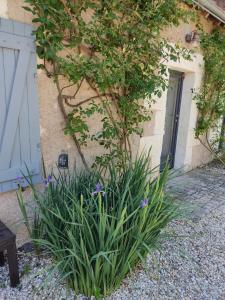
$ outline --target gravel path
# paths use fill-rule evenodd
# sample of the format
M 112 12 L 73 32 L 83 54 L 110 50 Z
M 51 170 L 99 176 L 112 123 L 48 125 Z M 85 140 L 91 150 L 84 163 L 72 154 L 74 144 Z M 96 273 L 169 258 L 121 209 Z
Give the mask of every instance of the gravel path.
M 18 288 L 9 288 L 8 266 L 6 265 L 0 269 L 0 300 L 42 300 L 75 299 L 75 298 L 72 292 L 67 291 L 63 284 L 59 284 L 59 281 L 56 275 L 52 276 L 51 265 L 51 260 L 48 258 L 42 256 L 40 260 L 35 257 L 33 253 L 18 252 L 20 279 L 21 283 Z M 47 280 L 45 279 L 50 278 Z
M 189 221 L 177 221 L 172 223 L 169 228 L 170 232 L 175 232 L 181 237 L 169 240 L 163 244 L 162 251 L 156 251 L 153 256 L 149 256 L 145 266 L 141 266 L 123 282 L 122 286 L 114 294 L 107 298 L 107 300 L 152 300 L 193 300 L 225 300 L 225 170 L 221 168 L 216 168 L 213 166 L 195 170 L 184 175 L 174 179 L 169 183 L 169 187 L 177 198 L 195 205 L 194 210 Z M 44 299 L 48 300 L 69 299 L 82 299 L 82 297 L 75 298 L 73 294 L 68 294 L 63 285 L 59 285 L 55 276 L 51 281 L 50 286 L 41 286 L 43 279 L 49 273 L 43 272 L 46 266 L 51 264 L 51 260 L 44 258 L 40 262 L 32 256 L 20 254 L 20 270 L 23 274 L 21 281 L 21 286 L 17 289 L 12 289 L 8 287 L 7 266 L 0 269 L 0 300 L 38 300 Z
M 179 234 L 187 237 L 183 238 L 179 238 L 176 242 L 172 241 L 168 242 L 163 246 L 162 253 L 156 253 L 154 259 L 149 257 L 146 268 L 138 271 L 126 281 L 122 287 L 112 296 L 107 299 L 111 300 L 128 299 L 145 299 L 164 300 L 168 299 L 175 300 L 185 299 L 208 300 L 225 299 L 225 204 L 197 223 L 191 222 L 174 222 L 171 226 Z

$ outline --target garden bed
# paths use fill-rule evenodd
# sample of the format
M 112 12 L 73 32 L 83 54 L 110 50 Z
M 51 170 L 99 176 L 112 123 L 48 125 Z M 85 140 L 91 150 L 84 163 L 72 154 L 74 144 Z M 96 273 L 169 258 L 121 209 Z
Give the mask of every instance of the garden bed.
M 145 268 L 141 267 L 136 268 L 132 275 L 124 281 L 122 285 L 108 300 L 146 299 L 205 299 L 225 299 L 225 288 L 224 284 L 225 280 L 225 256 L 224 252 L 225 246 L 225 204 L 202 218 L 198 223 L 192 222 L 174 222 L 169 227 L 186 237 L 180 238 L 175 241 L 171 240 L 164 243 L 162 253 L 155 252 L 153 258 L 150 255 L 147 260 L 147 264 Z M 51 284 L 41 287 L 46 276 L 45 270 L 47 266 L 51 266 L 51 261 L 48 257 L 43 257 L 39 260 L 32 254 L 19 253 L 19 258 L 20 272 L 24 273 L 21 278 L 21 284 L 18 288 L 10 289 L 7 267 L 2 268 L 0 274 L 0 299 L 9 300 L 20 299 L 18 300 L 49 299 L 75 299 L 71 290 L 70 295 L 63 284 L 59 284 L 55 275 L 51 281 Z M 85 299 L 85 297 L 80 296 L 76 299 Z
M 180 237 L 163 239 L 161 251 L 154 251 L 148 256 L 146 265 L 138 264 L 131 274 L 126 277 L 119 289 L 106 299 L 110 300 L 141 299 L 163 299 L 225 299 L 225 293 L 225 252 L 225 183 L 224 178 L 225 170 L 214 165 L 209 166 L 192 171 L 169 182 L 168 186 L 171 186 L 176 196 L 185 202 L 195 204 L 191 220 L 174 220 L 167 228 L 172 235 L 175 231 Z M 72 290 L 68 291 L 65 284 L 60 281 L 57 273 L 47 279 L 54 264 L 49 256 L 42 255 L 39 261 L 33 252 L 27 253 L 19 251 L 19 264 L 21 279 L 21 283 L 18 287 L 13 289 L 9 287 L 8 267 L 1 268 L 0 277 L 0 300 L 6 300 L 59 299 L 88 299 L 81 295 L 76 298 Z

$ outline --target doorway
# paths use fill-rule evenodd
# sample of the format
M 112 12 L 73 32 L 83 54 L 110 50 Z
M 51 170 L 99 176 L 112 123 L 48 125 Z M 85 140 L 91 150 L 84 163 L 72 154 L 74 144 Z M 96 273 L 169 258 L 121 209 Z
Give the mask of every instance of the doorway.
M 169 73 L 169 83 L 166 104 L 166 110 L 164 128 L 164 132 L 160 162 L 160 169 L 162 170 L 168 161 L 170 168 L 174 168 L 174 164 L 176 151 L 177 138 L 179 122 L 182 93 L 183 87 L 184 73 L 170 70 Z

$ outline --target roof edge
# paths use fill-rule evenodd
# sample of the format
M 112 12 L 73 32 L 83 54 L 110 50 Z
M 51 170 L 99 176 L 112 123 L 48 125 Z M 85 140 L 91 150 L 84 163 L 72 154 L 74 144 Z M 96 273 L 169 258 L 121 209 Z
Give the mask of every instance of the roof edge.
M 225 11 L 224 11 L 213 3 L 212 1 L 208 0 L 193 0 L 193 2 L 209 13 L 216 18 L 216 19 L 225 24 Z

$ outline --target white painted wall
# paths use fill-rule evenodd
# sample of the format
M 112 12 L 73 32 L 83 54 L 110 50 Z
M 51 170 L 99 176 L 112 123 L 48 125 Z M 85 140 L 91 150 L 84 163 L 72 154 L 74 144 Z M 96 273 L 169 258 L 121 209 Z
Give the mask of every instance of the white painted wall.
M 8 18 L 8 9 L 7 0 L 0 0 L 0 17 L 7 18 Z

